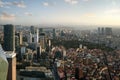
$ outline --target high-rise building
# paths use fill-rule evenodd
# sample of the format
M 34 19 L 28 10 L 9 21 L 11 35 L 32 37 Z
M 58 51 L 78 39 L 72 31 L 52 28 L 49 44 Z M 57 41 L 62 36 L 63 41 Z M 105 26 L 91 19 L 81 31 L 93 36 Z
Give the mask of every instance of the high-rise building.
M 7 51 L 14 51 L 15 49 L 15 27 L 13 25 L 9 24 L 8 25 L 4 25 L 4 50 Z
M 16 32 L 15 35 L 15 47 L 19 46 L 23 44 L 23 39 L 22 32 Z
M 6 51 L 6 55 L 9 65 L 7 77 L 7 80 L 16 80 L 16 53 L 14 52 L 15 50 L 15 29 L 13 25 L 9 24 L 8 25 L 4 25 L 4 50 Z
M 41 53 L 41 46 L 37 46 L 37 61 L 40 57 Z
M 28 43 L 32 43 L 32 35 L 30 31 L 27 37 L 27 41 Z
M 61 32 L 61 36 L 65 36 L 65 34 L 63 30 Z
M 99 36 L 101 33 L 101 28 L 99 26 L 98 31 Z
M 102 26 L 101 31 L 101 35 L 104 35 L 105 34 L 105 30 Z
M 6 55 L 9 65 L 7 77 L 7 80 L 16 80 L 16 53 L 13 52 L 15 51 L 6 51 Z
M 55 28 L 53 30 L 53 39 L 55 39 L 56 35 Z
M 42 49 L 45 49 L 45 33 L 41 33 L 40 36 L 40 44 Z
M 17 48 L 20 44 L 19 43 L 19 37 L 17 36 L 15 36 L 15 45 Z
M 32 26 L 30 28 L 32 34 L 35 34 L 35 28 L 36 27 Z
M 39 41 L 39 33 L 38 29 L 36 29 L 36 33 L 33 34 L 34 43 L 38 43 Z
M 23 43 L 23 36 L 22 32 L 19 33 L 19 37 L 20 45 L 24 44 Z
M 43 28 L 39 28 L 39 36 L 42 32 L 43 34 Z
M 17 47 L 21 45 L 22 45 L 23 38 L 22 37 L 22 32 L 16 32 L 15 35 L 15 47 Z
M 112 28 L 106 27 L 105 30 L 105 34 L 108 35 L 112 35 Z
M 26 47 L 27 46 L 23 45 L 21 47 L 21 53 L 20 51 L 21 55 L 20 55 L 22 59 L 24 54 L 25 56 L 26 51 Z

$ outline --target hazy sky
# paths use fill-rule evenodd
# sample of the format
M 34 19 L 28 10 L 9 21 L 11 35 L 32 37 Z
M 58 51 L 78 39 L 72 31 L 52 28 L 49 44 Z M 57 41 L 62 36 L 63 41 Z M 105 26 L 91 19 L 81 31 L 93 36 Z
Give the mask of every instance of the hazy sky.
M 52 24 L 89 24 L 87 25 L 91 24 L 96 25 L 96 24 L 105 25 L 120 25 L 120 0 L 0 0 L 0 24 L 6 24 L 10 23 L 15 24 Z

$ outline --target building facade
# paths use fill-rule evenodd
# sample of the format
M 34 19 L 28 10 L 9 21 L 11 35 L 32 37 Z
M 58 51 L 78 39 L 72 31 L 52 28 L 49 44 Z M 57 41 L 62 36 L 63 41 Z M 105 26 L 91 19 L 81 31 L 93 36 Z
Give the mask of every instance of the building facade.
M 4 25 L 4 50 L 7 51 L 14 51 L 15 49 L 15 27 L 13 25 L 9 24 L 8 25 Z

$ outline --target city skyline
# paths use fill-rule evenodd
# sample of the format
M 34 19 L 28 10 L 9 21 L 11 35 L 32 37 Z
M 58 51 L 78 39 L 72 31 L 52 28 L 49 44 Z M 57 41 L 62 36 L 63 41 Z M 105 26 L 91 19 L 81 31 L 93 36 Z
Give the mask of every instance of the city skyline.
M 84 25 L 114 25 L 112 26 L 120 25 L 119 20 L 120 22 L 120 4 L 119 6 L 120 0 L 0 0 L 0 24 L 22 24 L 29 25 L 48 24 L 61 24 Z

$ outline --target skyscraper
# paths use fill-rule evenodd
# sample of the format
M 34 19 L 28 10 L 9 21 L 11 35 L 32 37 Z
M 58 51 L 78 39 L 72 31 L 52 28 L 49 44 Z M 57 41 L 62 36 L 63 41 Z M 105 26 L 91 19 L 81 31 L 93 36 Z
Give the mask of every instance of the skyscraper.
M 55 28 L 53 30 L 53 39 L 55 39 L 56 35 Z
M 43 28 L 39 28 L 39 36 L 42 32 L 43 34 Z
M 36 27 L 32 26 L 30 28 L 32 34 L 35 34 L 35 28 Z
M 32 43 L 32 36 L 33 36 L 30 31 L 27 37 L 27 41 L 28 43 Z
M 4 25 L 4 50 L 6 51 L 6 55 L 9 65 L 7 77 L 7 80 L 16 80 L 16 53 L 14 52 L 15 50 L 15 29 L 13 25 L 9 24 L 8 25 Z
M 19 37 L 17 36 L 15 36 L 15 47 L 18 47 L 20 45 L 19 42 Z
M 106 27 L 105 30 L 105 34 L 108 35 L 112 35 L 112 28 Z
M 20 44 L 21 46 L 23 42 L 23 35 L 21 31 L 19 34 L 19 38 Z
M 39 33 L 38 29 L 36 29 L 36 33 L 33 34 L 34 43 L 38 43 L 39 41 Z
M 15 49 L 15 27 L 13 25 L 9 24 L 5 25 L 4 26 L 4 50 L 7 51 L 14 51 Z
M 101 31 L 101 35 L 105 35 L 105 30 L 102 26 Z
M 9 64 L 7 78 L 7 80 L 16 80 L 16 53 L 15 53 L 12 51 L 7 51 L 6 54 L 7 59 Z
M 41 53 L 41 46 L 39 46 L 41 45 L 37 46 L 37 61 L 40 57 Z
M 45 33 L 41 33 L 40 36 L 40 44 L 42 49 L 45 49 Z
M 101 28 L 99 26 L 98 31 L 99 36 L 101 33 Z

